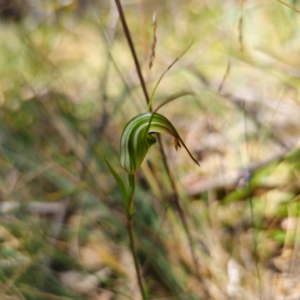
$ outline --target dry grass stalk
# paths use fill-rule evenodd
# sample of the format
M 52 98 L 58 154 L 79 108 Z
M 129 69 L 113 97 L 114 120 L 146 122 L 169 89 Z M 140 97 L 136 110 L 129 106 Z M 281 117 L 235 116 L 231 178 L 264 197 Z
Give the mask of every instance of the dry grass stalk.
M 300 10 L 299 10 L 287 3 L 281 0 L 276 0 L 286 6 L 299 13 L 300 13 Z
M 218 91 L 220 94 L 223 88 L 223 84 L 224 86 L 225 81 L 227 78 L 228 77 L 231 65 L 230 64 L 230 60 L 228 60 L 228 62 L 226 70 L 221 83 L 219 87 Z
M 153 27 L 153 39 L 151 47 L 151 53 L 149 61 L 149 68 L 151 71 L 155 57 L 155 52 L 157 40 L 156 34 L 157 24 L 157 13 L 156 11 L 153 15 L 152 23 Z
M 124 32 L 124 34 L 126 37 L 135 65 L 138 75 L 141 85 L 147 104 L 149 103 L 149 97 L 144 79 L 141 70 L 139 62 L 137 56 L 134 46 L 131 36 L 126 20 L 123 10 L 120 0 L 115 0 L 116 5 L 119 13 L 120 18 Z
M 239 37 L 238 37 L 240 45 L 240 51 L 242 52 L 244 51 L 243 34 L 243 12 L 242 12 L 245 1 L 246 0 L 242 0 L 240 6 L 241 11 L 241 15 L 239 19 L 238 27 Z

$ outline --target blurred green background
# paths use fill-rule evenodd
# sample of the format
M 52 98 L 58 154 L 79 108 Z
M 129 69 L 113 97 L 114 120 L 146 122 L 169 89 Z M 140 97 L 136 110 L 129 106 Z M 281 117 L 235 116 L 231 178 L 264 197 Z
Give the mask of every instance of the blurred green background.
M 183 149 L 176 152 L 169 137 L 161 137 L 172 175 L 176 184 L 192 241 L 190 242 L 172 199 L 172 189 L 157 146 L 152 147 L 139 173 L 135 202 L 137 211 L 134 226 L 139 260 L 150 299 L 300 299 L 299 249 L 300 211 L 299 199 L 300 183 L 300 153 L 299 149 L 300 107 L 299 95 L 300 71 L 300 14 L 278 1 L 254 0 L 229 1 L 181 0 L 156 1 L 144 0 L 123 0 L 122 4 L 149 93 L 161 74 L 193 43 L 190 49 L 169 71 L 159 86 L 153 104 L 154 108 L 171 94 L 183 91 L 193 91 L 198 96 L 179 99 L 160 110 L 175 126 L 192 153 L 199 160 L 201 167 L 196 166 Z M 146 104 L 114 1 L 104 0 L 2 0 L 0 4 L 0 277 L 0 298 L 13 300 L 54 299 L 140 299 L 126 228 L 126 217 L 120 192 L 103 159 L 104 154 L 125 180 L 126 176 L 118 161 L 120 135 L 126 123 L 137 114 L 146 111 Z M 152 19 L 155 13 L 157 22 L 155 58 L 152 70 L 148 67 L 153 39 Z M 299 2 L 286 0 L 287 4 L 300 9 Z M 197 267 L 192 256 L 193 250 L 198 261 Z

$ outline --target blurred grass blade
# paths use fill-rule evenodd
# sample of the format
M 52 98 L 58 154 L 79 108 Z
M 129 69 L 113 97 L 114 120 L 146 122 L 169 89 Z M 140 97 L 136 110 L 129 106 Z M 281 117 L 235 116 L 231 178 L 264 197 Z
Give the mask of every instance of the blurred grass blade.
M 277 1 L 290 8 L 295 11 L 295 12 L 300 13 L 300 10 L 296 9 L 296 8 L 289 4 L 284 1 L 280 0 L 277 0 Z
M 156 91 L 161 81 L 165 75 L 173 66 L 191 47 L 193 44 L 193 42 L 192 42 L 183 53 L 172 62 L 168 67 L 161 75 L 158 80 L 154 88 L 150 97 L 150 100 L 148 104 L 148 111 L 152 110 L 151 109 L 152 102 Z

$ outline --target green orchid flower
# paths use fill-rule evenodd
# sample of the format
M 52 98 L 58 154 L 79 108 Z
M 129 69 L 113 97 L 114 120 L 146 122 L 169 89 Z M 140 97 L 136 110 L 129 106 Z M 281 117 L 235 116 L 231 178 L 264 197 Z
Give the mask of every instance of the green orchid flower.
M 138 281 L 143 299 L 143 300 L 147 299 L 146 291 L 143 286 L 138 260 L 136 253 L 133 229 L 133 220 L 135 212 L 133 199 L 136 185 L 136 173 L 140 168 L 150 147 L 157 142 L 156 137 L 152 134 L 159 133 L 166 134 L 173 137 L 175 150 L 182 146 L 185 148 L 189 155 L 196 164 L 199 165 L 197 161 L 192 155 L 183 141 L 175 128 L 167 118 L 156 112 L 164 105 L 174 100 L 187 95 L 196 95 L 192 92 L 181 92 L 173 95 L 168 98 L 152 112 L 151 109 L 152 101 L 156 90 L 163 77 L 166 73 L 190 47 L 177 59 L 176 59 L 160 77 L 154 88 L 148 104 L 148 112 L 141 113 L 131 119 L 124 128 L 121 138 L 120 145 L 120 165 L 128 174 L 128 187 L 121 177 L 110 164 L 105 157 L 105 160 L 121 191 L 127 216 L 127 226 L 130 239 L 130 243 L 134 260 Z
M 120 149 L 120 164 L 125 171 L 130 174 L 135 174 L 141 166 L 142 163 L 149 149 L 158 140 L 151 134 L 156 133 L 163 133 L 172 136 L 174 139 L 174 145 L 176 150 L 183 145 L 192 159 L 199 165 L 199 164 L 190 152 L 179 135 L 176 129 L 168 119 L 162 115 L 155 112 L 146 112 L 138 115 L 131 119 L 124 128 L 121 138 Z

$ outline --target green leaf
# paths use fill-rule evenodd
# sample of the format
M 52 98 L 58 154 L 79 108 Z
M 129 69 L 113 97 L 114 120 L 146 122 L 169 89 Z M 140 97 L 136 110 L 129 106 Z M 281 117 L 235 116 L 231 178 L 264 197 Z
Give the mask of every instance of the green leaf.
M 104 157 L 106 163 L 110 171 L 114 177 L 121 190 L 122 195 L 126 205 L 127 207 L 129 199 L 129 194 L 126 188 L 126 186 L 124 182 L 117 172 L 114 169 L 111 165 L 106 157 Z

